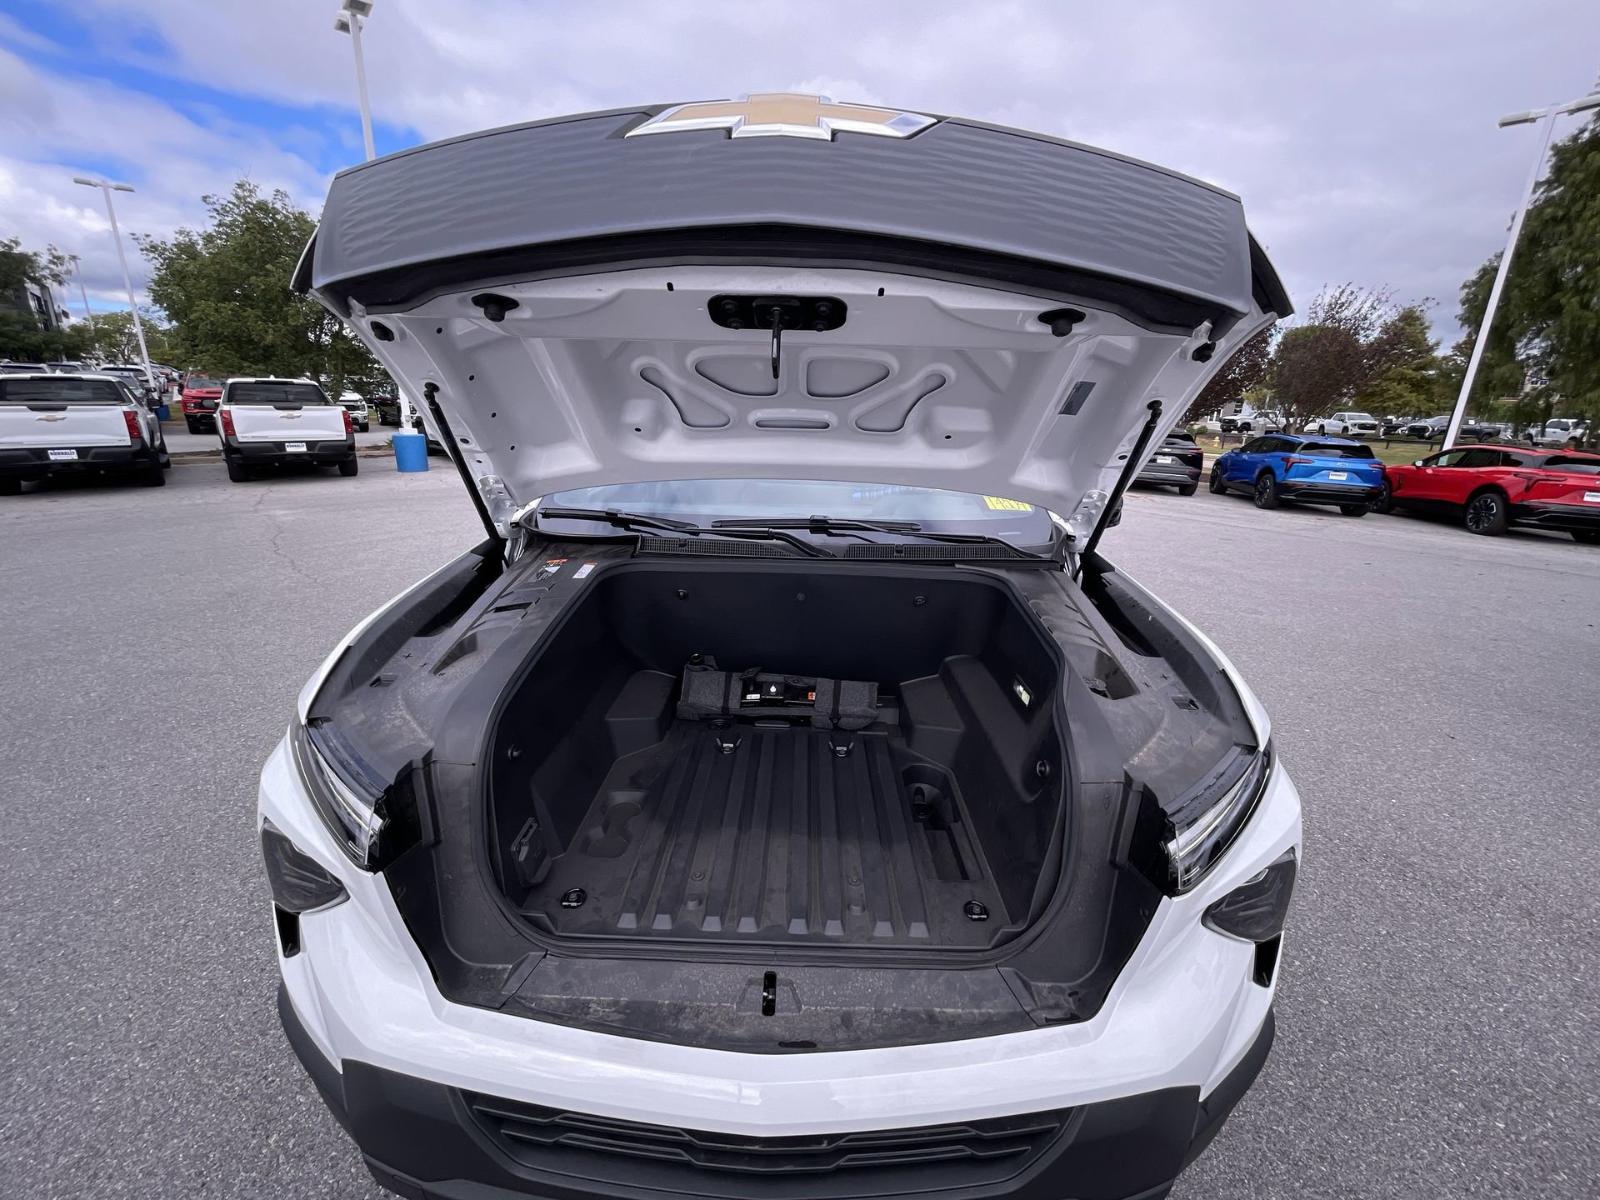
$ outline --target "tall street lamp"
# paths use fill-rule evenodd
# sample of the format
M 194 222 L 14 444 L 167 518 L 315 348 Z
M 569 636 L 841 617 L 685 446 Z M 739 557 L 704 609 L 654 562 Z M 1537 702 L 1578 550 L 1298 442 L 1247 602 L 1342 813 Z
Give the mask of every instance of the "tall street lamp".
M 1455 444 L 1478 368 L 1486 346 L 1489 333 L 1527 210 L 1543 167 L 1557 116 L 1600 108 L 1600 91 L 1575 100 L 1550 106 L 1543 109 L 1508 114 L 1498 121 L 1499 127 L 1538 123 L 1543 123 L 1543 135 L 1512 223 L 1474 343 L 1462 385 L 1443 443 L 1443 448 L 1448 449 Z
M 372 0 L 343 0 L 342 8 L 335 21 L 335 29 L 350 36 L 352 41 L 365 152 L 368 161 L 375 157 L 375 151 L 361 38 L 361 33 L 364 21 L 372 11 Z
M 352 43 L 365 154 L 367 161 L 376 157 L 361 35 L 365 21 L 371 14 L 374 0 L 342 0 L 341 11 L 337 14 L 334 25 L 336 31 L 349 35 Z M 396 435 L 397 443 L 413 436 L 422 437 L 412 432 L 412 406 L 404 388 L 397 388 L 398 395 L 400 427 Z M 402 465 L 401 470 L 426 469 L 425 455 L 420 467 L 415 468 Z
M 88 322 L 91 336 L 95 336 L 97 332 L 88 299 L 85 285 L 81 270 L 79 256 L 75 254 L 68 256 L 73 268 L 73 273 L 80 289 L 80 293 L 83 303 L 85 317 Z
M 102 191 L 127 293 L 130 312 L 138 343 L 142 364 L 151 394 L 158 394 L 138 311 L 134 291 L 111 195 L 113 191 L 133 193 L 135 189 L 128 185 L 83 177 L 74 177 L 73 183 L 97 188 Z

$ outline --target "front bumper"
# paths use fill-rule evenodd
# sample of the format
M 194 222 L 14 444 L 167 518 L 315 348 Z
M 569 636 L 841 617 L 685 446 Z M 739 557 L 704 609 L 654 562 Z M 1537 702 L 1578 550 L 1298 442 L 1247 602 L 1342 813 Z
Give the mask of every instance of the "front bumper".
M 251 466 L 297 463 L 311 463 L 319 465 L 330 465 L 353 458 L 355 454 L 355 442 L 353 433 L 345 438 L 306 441 L 304 451 L 290 451 L 288 441 L 241 442 L 237 437 L 224 438 L 224 457 Z
M 61 450 L 69 447 L 38 448 L 34 447 L 0 449 L 0 475 L 34 481 L 54 476 L 100 471 L 116 471 L 145 469 L 160 465 L 159 451 L 142 440 L 138 443 L 120 446 L 86 446 L 74 447 L 77 457 L 71 460 L 50 459 L 50 449 Z
M 297 952 L 281 958 L 286 1024 L 299 1054 L 381 1178 L 403 1194 L 465 1200 L 528 1194 L 562 1198 L 683 1195 L 888 1196 L 940 1188 L 950 1199 L 1071 1195 L 1086 1200 L 1158 1195 L 1205 1142 L 1259 1069 L 1269 1041 L 1274 978 L 1254 983 L 1256 948 L 1202 926 L 1203 910 L 1300 841 L 1300 803 L 1290 778 L 1279 769 L 1250 822 L 1224 860 L 1191 894 L 1164 901 L 1100 1011 L 1089 1021 L 979 1039 L 845 1052 L 748 1054 L 614 1036 L 448 1002 L 441 996 L 381 877 L 356 870 L 332 842 L 280 744 L 261 773 L 260 814 L 343 882 L 351 898 L 299 919 Z M 882 1143 L 884 1132 L 960 1127 L 1045 1114 L 1060 1127 L 1003 1171 L 954 1180 L 970 1156 L 945 1163 L 933 1185 L 910 1163 L 907 1175 L 832 1172 L 868 1191 L 807 1191 L 816 1172 L 729 1176 L 693 1164 L 694 1147 L 743 1147 L 762 1162 L 775 1163 L 793 1140 L 860 1138 Z M 649 1142 L 649 1152 L 603 1153 L 588 1144 L 595 1125 Z M 475 1104 L 522 1122 L 531 1137 L 507 1137 L 487 1124 Z M 570 1124 L 582 1127 L 552 1146 L 546 1133 Z M 672 1172 L 660 1183 L 628 1171 Z
M 1513 503 L 1509 509 L 1509 518 L 1513 524 L 1531 527 L 1567 531 L 1600 531 L 1600 504 L 1577 505 L 1548 503 Z
M 1382 492 L 1382 485 L 1361 485 L 1333 483 L 1318 481 L 1301 481 L 1287 480 L 1279 483 L 1278 488 L 1281 497 L 1304 503 L 1337 504 L 1367 503 L 1377 498 Z
M 1197 1088 L 1178 1087 L 1023 1116 L 881 1132 L 772 1139 L 727 1135 L 680 1127 L 611 1120 L 488 1096 L 349 1060 L 336 1065 L 324 1057 L 304 1027 L 284 987 L 279 989 L 278 1011 L 287 1039 L 335 1117 L 357 1143 L 372 1174 L 384 1186 L 413 1200 L 490 1200 L 533 1195 L 559 1200 L 620 1200 L 642 1196 L 742 1198 L 767 1185 L 790 1200 L 829 1200 L 938 1194 L 952 1198 L 1122 1200 L 1163 1195 L 1177 1174 L 1203 1150 L 1259 1073 L 1276 1033 L 1270 1008 L 1241 1060 L 1202 1102 Z

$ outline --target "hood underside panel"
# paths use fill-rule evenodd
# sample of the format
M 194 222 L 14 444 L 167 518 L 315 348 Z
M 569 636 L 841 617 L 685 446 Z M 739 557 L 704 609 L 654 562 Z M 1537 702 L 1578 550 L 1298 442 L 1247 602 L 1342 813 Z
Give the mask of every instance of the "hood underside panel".
M 1113 313 L 1087 310 L 1063 337 L 1038 320 L 1052 306 L 1037 297 L 873 272 L 688 267 L 617 272 L 498 287 L 495 294 L 516 303 L 498 322 L 487 318 L 473 291 L 440 296 L 405 312 L 358 319 L 358 324 L 381 323 L 389 338 L 372 342 L 396 377 L 437 398 L 473 476 L 497 476 L 517 505 L 558 490 L 621 482 L 730 477 L 829 479 L 935 487 L 1028 501 L 1068 516 L 1086 490 L 1110 488 L 1154 399 L 1175 421 L 1210 368 L 1191 357 L 1204 336 L 1150 332 Z M 832 297 L 849 313 L 839 329 L 784 333 L 774 378 L 770 330 L 723 328 L 709 315 L 712 299 L 730 294 Z

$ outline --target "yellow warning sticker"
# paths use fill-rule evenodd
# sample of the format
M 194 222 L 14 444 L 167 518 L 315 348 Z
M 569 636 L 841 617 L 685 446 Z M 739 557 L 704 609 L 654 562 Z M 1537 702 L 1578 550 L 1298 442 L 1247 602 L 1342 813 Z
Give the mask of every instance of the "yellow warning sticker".
M 1033 506 L 1027 503 L 994 496 L 984 496 L 985 505 L 991 510 L 1000 511 L 1033 512 Z

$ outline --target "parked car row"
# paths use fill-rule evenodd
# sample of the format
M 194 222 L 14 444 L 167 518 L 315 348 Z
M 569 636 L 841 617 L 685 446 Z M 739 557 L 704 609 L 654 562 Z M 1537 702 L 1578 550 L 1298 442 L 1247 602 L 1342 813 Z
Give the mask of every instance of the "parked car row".
M 148 485 L 161 486 L 170 458 L 158 418 L 144 392 L 118 373 L 61 373 L 0 373 L 0 494 L 17 495 L 24 483 L 83 473 L 134 477 Z M 262 468 L 299 464 L 335 466 L 343 477 L 358 474 L 354 427 L 367 428 L 366 406 L 362 398 L 334 403 L 314 380 L 246 377 L 221 380 L 190 374 L 181 401 L 188 431 L 215 430 L 230 481 L 245 482 Z
M 1470 532 L 1494 537 L 1515 526 L 1563 531 L 1582 544 L 1600 544 L 1600 454 L 1507 444 L 1459 446 L 1401 465 L 1386 467 L 1367 444 L 1351 439 L 1278 433 L 1260 437 L 1217 457 L 1208 475 L 1212 494 L 1241 493 L 1250 496 L 1258 508 L 1271 509 L 1286 501 L 1337 506 L 1342 514 L 1359 518 L 1370 512 L 1404 511 L 1442 515 L 1458 521 Z M 1143 482 L 1175 482 L 1154 474 L 1149 466 L 1138 477 Z

